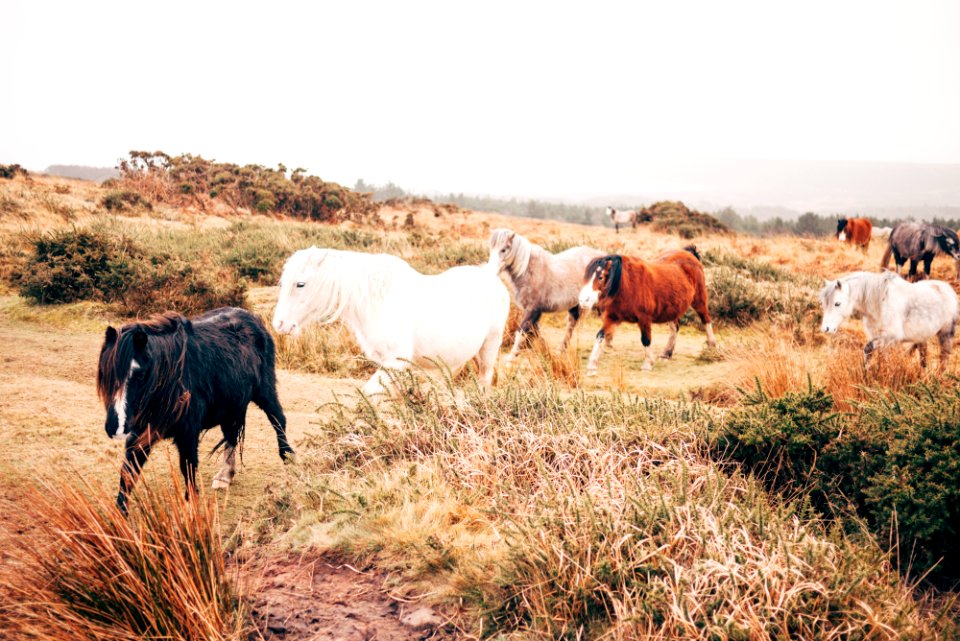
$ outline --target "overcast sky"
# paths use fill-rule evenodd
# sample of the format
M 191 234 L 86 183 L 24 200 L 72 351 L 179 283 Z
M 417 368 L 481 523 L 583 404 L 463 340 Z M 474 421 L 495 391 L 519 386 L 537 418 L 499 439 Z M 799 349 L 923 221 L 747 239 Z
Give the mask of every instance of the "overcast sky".
M 328 3 L 66 2 L 0 0 L 0 161 L 41 169 L 52 163 L 111 166 L 130 149 L 188 152 L 223 161 L 307 167 L 309 173 L 350 185 L 358 178 L 424 190 L 565 197 L 640 192 L 657 180 L 683 182 L 683 172 L 658 177 L 653 170 L 665 158 L 681 168 L 685 159 L 787 159 L 960 163 L 960 1 L 774 2 L 477 2 L 348 2 Z

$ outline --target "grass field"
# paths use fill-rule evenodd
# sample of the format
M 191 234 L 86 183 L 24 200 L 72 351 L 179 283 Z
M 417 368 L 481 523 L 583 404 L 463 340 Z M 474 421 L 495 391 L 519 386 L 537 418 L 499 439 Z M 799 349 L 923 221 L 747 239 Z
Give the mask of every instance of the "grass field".
M 567 319 L 561 314 L 546 316 L 541 327 L 547 349 L 527 351 L 510 373 L 501 367 L 493 391 L 478 390 L 468 374 L 449 382 L 436 373 L 416 372 L 399 398 L 371 403 L 357 392 L 371 371 L 347 332 L 335 326 L 311 330 L 301 341 L 279 340 L 279 390 L 298 463 L 284 467 L 265 416 L 251 408 L 242 462 L 232 488 L 216 495 L 222 539 L 232 560 L 255 559 L 261 573 L 282 558 L 317 558 L 364 572 L 393 603 L 429 605 L 448 623 L 437 634 L 475 638 L 640 638 L 765 639 L 957 638 L 952 591 L 932 591 L 898 569 L 888 541 L 860 527 L 844 527 L 809 510 L 800 497 L 771 494 L 761 481 L 721 460 L 709 449 L 711 430 L 744 404 L 742 391 L 760 384 L 774 397 L 821 384 L 835 391 L 838 410 L 848 411 L 868 387 L 897 390 L 914 382 L 950 381 L 960 370 L 956 358 L 942 376 L 899 361 L 895 371 L 866 375 L 859 363 L 862 332 L 857 322 L 829 341 L 818 334 L 819 315 L 806 306 L 775 311 L 764 306 L 771 296 L 811 301 L 821 280 L 855 269 L 877 270 L 883 247 L 875 242 L 865 254 L 830 239 L 760 238 L 720 235 L 694 239 L 701 252 L 719 258 L 707 267 L 709 280 L 735 276 L 728 293 L 750 291 L 760 305 L 752 322 L 718 322 L 719 350 L 705 352 L 703 332 L 693 323 L 683 325 L 674 357 L 643 373 L 639 330 L 624 324 L 601 362 L 598 377 L 583 376 L 599 319 L 583 317 L 568 355 L 555 354 Z M 579 243 L 647 257 L 687 242 L 642 228 L 616 234 L 610 229 L 415 206 L 381 211 L 382 226 L 367 229 L 348 222 L 337 228 L 227 212 L 161 208 L 109 217 L 98 208 L 103 190 L 88 182 L 38 177 L 0 182 L 0 276 L 21 269 L 31 232 L 105 225 L 148 245 L 216 262 L 221 239 L 250 239 L 253 254 L 273 247 L 281 257 L 301 243 L 328 240 L 401 255 L 428 272 L 480 256 L 491 228 L 508 226 L 553 250 Z M 103 432 L 104 410 L 95 392 L 96 363 L 105 325 L 125 322 L 117 305 L 88 302 L 35 306 L 0 284 L 0 526 L 2 564 L 27 563 L 17 551 L 37 530 L 24 508 L 37 481 L 87 484 L 111 499 L 117 482 L 122 446 Z M 278 295 L 268 276 L 250 280 L 246 304 L 268 317 Z M 148 486 L 169 484 L 170 446 L 156 449 L 141 481 Z M 210 479 L 219 461 L 204 455 L 219 439 L 211 432 L 201 444 L 201 478 Z M 307 624 L 296 637 L 259 627 L 266 638 L 310 638 Z M 953 264 L 937 261 L 933 276 L 953 280 Z M 353 585 L 351 571 L 339 569 L 327 580 Z M 654 349 L 666 342 L 666 328 L 654 328 Z

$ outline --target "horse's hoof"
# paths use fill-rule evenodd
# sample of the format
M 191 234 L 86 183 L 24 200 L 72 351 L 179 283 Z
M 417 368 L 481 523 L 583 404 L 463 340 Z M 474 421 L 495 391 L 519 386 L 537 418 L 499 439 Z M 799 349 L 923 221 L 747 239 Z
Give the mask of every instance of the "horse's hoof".
M 652 364 L 648 362 L 644 362 L 641 368 L 642 371 L 651 371 L 653 368 Z
M 588 369 L 586 372 L 586 376 L 589 377 L 595 377 L 597 374 L 597 370 L 592 370 Z
M 211 485 L 212 489 L 216 490 L 225 489 L 230 486 L 230 482 L 218 478 L 214 478 Z
M 659 357 L 660 359 L 661 360 L 671 360 L 672 358 L 672 354 L 663 354 Z
M 281 453 L 281 458 L 284 464 L 294 465 L 297 461 L 296 453 L 292 450 L 285 452 Z

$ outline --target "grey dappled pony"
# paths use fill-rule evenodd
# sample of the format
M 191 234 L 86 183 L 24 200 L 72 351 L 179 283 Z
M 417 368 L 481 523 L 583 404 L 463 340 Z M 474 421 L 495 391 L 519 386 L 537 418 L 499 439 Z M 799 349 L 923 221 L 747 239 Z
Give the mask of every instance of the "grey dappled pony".
M 951 256 L 955 260 L 957 271 L 954 279 L 960 278 L 960 240 L 953 230 L 926 222 L 916 222 L 909 221 L 900 223 L 893 228 L 881 264 L 881 269 L 887 269 L 892 254 L 899 275 L 902 264 L 909 260 L 909 276 L 915 276 L 918 262 L 922 261 L 924 265 L 924 273 L 929 277 L 932 260 L 938 254 Z

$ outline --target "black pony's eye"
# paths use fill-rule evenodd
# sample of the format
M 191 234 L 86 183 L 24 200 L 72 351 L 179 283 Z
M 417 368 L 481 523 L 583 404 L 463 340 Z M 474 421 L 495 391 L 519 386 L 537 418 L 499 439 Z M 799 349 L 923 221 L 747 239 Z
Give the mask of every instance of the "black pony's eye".
M 296 287 L 298 288 L 302 288 L 305 286 L 305 282 L 303 281 L 299 281 L 296 283 Z

